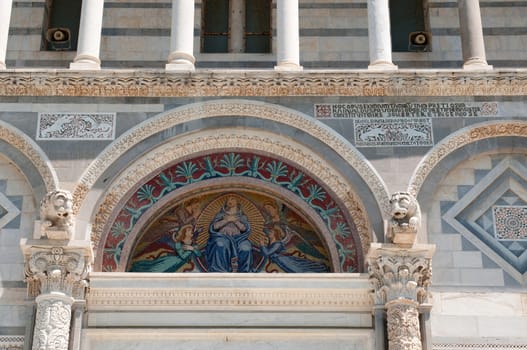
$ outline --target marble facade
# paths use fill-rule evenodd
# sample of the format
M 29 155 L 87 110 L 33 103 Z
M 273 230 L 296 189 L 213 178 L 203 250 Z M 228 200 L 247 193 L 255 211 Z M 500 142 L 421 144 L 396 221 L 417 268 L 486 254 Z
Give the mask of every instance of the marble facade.
M 0 315 L 0 349 L 235 349 L 362 349 L 389 350 L 527 349 L 527 228 L 527 73 L 524 46 L 527 5 L 517 1 L 423 1 L 432 49 L 426 52 L 391 52 L 390 1 L 271 0 L 271 52 L 259 54 L 201 52 L 201 27 L 206 0 L 83 1 L 77 51 L 43 51 L 41 25 L 48 1 L 11 0 L 0 3 Z M 249 273 L 209 272 L 208 247 L 212 222 L 227 206 L 228 195 L 238 198 L 239 210 L 226 218 L 235 222 L 219 241 L 248 232 L 244 244 L 234 243 L 228 264 L 236 272 L 244 246 L 254 259 Z M 176 272 L 129 272 L 134 261 L 163 261 Z M 390 201 L 393 193 L 404 194 L 398 209 L 415 199 L 417 211 L 399 218 Z M 244 37 L 231 38 L 237 48 L 243 45 Z M 242 8 L 238 0 L 229 10 Z M 273 243 L 281 249 L 268 253 Z M 324 273 L 311 272 L 324 265 Z

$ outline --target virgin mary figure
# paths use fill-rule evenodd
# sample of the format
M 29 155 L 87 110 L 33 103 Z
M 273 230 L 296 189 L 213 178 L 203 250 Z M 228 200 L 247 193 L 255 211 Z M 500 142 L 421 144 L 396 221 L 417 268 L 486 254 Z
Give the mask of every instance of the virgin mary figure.
M 208 268 L 208 272 L 252 272 L 253 259 L 252 252 L 252 245 L 248 238 L 251 232 L 250 224 L 246 216 L 242 210 L 240 202 L 236 196 L 231 195 L 227 197 L 225 203 L 209 225 L 209 236 L 206 249 L 206 257 Z

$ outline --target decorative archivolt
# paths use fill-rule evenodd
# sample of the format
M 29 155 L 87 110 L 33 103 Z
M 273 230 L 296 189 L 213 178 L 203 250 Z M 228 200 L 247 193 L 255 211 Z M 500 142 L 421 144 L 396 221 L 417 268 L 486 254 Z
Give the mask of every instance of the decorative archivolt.
M 270 133 L 249 129 L 218 129 L 213 131 L 205 131 L 182 136 L 158 147 L 137 160 L 115 179 L 107 190 L 98 205 L 92 231 L 91 241 L 95 247 L 101 248 L 101 241 L 106 233 L 108 224 L 127 195 L 138 183 L 142 179 L 146 178 L 167 164 L 171 164 L 178 159 L 184 159 L 191 155 L 218 150 L 239 148 L 276 155 L 316 174 L 322 183 L 333 191 L 349 213 L 359 235 L 361 248 L 364 253 L 370 244 L 371 225 L 368 219 L 366 211 L 360 199 L 355 196 L 356 191 L 345 178 L 332 168 L 322 158 L 291 140 Z
M 527 122 L 518 120 L 508 120 L 506 121 L 494 121 L 473 125 L 462 129 L 452 134 L 440 142 L 425 155 L 416 169 L 409 183 L 408 192 L 417 197 L 426 179 L 440 162 L 453 152 L 467 145 L 477 141 L 491 138 L 504 137 L 527 137 Z
M 121 136 L 104 150 L 101 154 L 89 167 L 84 173 L 73 192 L 75 203 L 74 209 L 77 214 L 88 193 L 99 177 L 120 157 L 133 146 L 138 144 L 147 138 L 177 125 L 199 119 L 229 116 L 244 116 L 253 117 L 289 125 L 306 133 L 326 144 L 342 157 L 362 178 L 372 192 L 375 198 L 385 213 L 389 212 L 389 198 L 387 188 L 381 178 L 365 157 L 361 154 L 344 138 L 325 125 L 304 114 L 279 106 L 254 101 L 232 100 L 220 100 L 194 104 L 175 109 L 159 116 L 145 121 Z
M 35 142 L 18 129 L 0 120 L 0 140 L 1 140 L 9 144 L 15 148 L 25 156 L 37 170 L 45 186 L 45 191 L 48 192 L 52 191 L 58 188 L 58 178 L 54 170 L 52 169 L 50 161 L 46 155 Z

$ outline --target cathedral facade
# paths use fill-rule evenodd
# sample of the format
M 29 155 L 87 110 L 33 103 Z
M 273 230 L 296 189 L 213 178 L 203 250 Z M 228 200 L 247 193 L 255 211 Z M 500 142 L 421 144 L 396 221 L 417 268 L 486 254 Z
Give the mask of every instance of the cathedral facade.
M 464 0 L 0 0 L 0 333 L 0 349 L 243 349 L 349 349 L 394 350 L 527 349 L 527 68 L 526 4 L 522 1 Z

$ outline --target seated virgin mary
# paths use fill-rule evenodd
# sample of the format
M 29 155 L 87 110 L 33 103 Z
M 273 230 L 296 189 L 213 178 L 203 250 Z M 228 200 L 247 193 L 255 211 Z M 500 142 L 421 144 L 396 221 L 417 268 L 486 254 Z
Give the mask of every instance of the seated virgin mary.
M 253 259 L 252 252 L 252 245 L 248 238 L 251 233 L 251 228 L 247 217 L 242 210 L 240 202 L 236 196 L 229 196 L 222 207 L 209 225 L 209 236 L 206 249 L 206 259 L 208 267 L 208 272 L 252 272 Z

